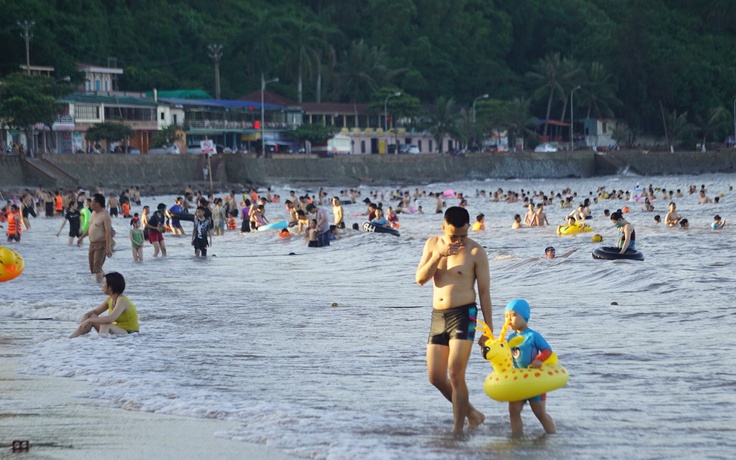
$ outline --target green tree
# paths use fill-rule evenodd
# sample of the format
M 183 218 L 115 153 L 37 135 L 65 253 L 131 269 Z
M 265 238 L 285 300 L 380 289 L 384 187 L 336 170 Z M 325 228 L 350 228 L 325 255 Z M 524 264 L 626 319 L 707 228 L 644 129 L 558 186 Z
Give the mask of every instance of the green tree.
M 533 71 L 527 72 L 526 76 L 537 88 L 534 93 L 535 99 L 543 99 L 546 95 L 547 99 L 547 104 L 543 136 L 547 136 L 550 117 L 553 101 L 555 100 L 566 101 L 566 86 L 579 71 L 577 67 L 568 65 L 563 63 L 559 53 L 552 53 L 539 60 L 533 67 Z
M 337 64 L 337 83 L 336 92 L 338 99 L 345 100 L 355 103 L 368 101 L 379 88 L 389 83 L 399 71 L 389 69 L 387 65 L 387 54 L 384 49 L 367 45 L 364 40 L 351 43 L 350 49 L 343 52 L 341 59 Z
M 596 62 L 592 62 L 586 75 L 586 79 L 582 86 L 582 90 L 579 98 L 581 106 L 587 107 L 587 118 L 593 116 L 597 118 L 604 117 L 614 117 L 614 112 L 613 108 L 621 106 L 621 102 L 616 96 L 616 91 L 617 87 L 613 79 L 613 75 L 606 70 L 603 64 Z
M 105 122 L 96 124 L 88 129 L 85 134 L 85 139 L 91 142 L 97 142 L 102 140 L 106 141 L 109 150 L 110 144 L 120 141 L 126 141 L 135 134 L 131 128 L 121 123 L 115 122 Z
M 443 141 L 446 136 L 456 137 L 457 133 L 457 125 L 455 117 L 455 103 L 453 99 L 441 96 L 435 101 L 434 113 L 430 113 L 428 128 L 438 146 L 438 151 L 443 154 Z
M 312 144 L 325 144 L 330 139 L 339 131 L 338 127 L 331 125 L 326 125 L 319 123 L 306 123 L 291 131 L 291 136 L 299 141 L 303 145 L 306 140 Z
M 692 125 L 688 121 L 688 112 L 678 113 L 675 109 L 671 114 L 667 113 L 665 117 L 666 135 L 669 143 L 668 147 L 673 154 L 675 150 L 675 146 L 678 142 L 683 140 L 691 133 L 693 129 Z
M 51 127 L 60 109 L 57 99 L 70 90 L 69 85 L 57 85 L 52 78 L 44 76 L 27 76 L 21 73 L 12 73 L 0 82 L 0 117 L 7 126 L 25 131 L 27 140 L 31 138 L 34 125 L 39 123 Z
M 509 143 L 509 147 L 512 152 L 516 150 L 517 139 L 521 138 L 522 142 L 522 151 L 525 147 L 527 137 L 534 137 L 536 133 L 536 119 L 531 115 L 530 108 L 530 101 L 522 97 L 520 98 L 515 98 L 511 101 L 507 105 L 503 120 L 503 125 L 506 129 Z
M 696 116 L 696 120 L 694 126 L 701 138 L 701 151 L 706 152 L 706 143 L 709 137 L 715 136 L 720 132 L 725 131 L 731 121 L 729 111 L 723 107 L 716 107 L 709 110 L 707 116 Z
M 182 137 L 181 132 L 180 134 L 181 127 L 175 124 L 172 124 L 160 130 L 155 132 L 152 141 L 153 147 L 167 147 L 171 145 L 176 141 L 180 140 Z
M 300 18 L 293 20 L 286 20 L 286 27 L 289 38 L 288 41 L 289 45 L 283 58 L 284 68 L 285 71 L 296 69 L 297 87 L 297 101 L 300 105 L 303 101 L 303 80 L 305 76 L 308 78 L 318 71 L 321 50 L 328 46 L 320 37 L 320 28 L 318 23 L 314 22 L 308 22 Z

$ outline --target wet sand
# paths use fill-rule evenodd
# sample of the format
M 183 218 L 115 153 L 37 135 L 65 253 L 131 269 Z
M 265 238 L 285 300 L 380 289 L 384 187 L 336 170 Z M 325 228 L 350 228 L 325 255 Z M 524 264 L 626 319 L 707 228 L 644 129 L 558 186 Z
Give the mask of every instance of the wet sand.
M 14 337 L 24 341 L 21 334 L 37 332 L 37 326 L 28 322 L 0 319 L 0 425 L 0 459 L 140 459 L 144 458 L 177 460 L 210 458 L 215 459 L 245 458 L 255 460 L 285 460 L 293 458 L 267 446 L 230 440 L 217 436 L 217 432 L 224 432 L 236 426 L 236 422 L 170 416 L 130 411 L 109 407 L 106 402 L 82 398 L 75 395 L 91 388 L 86 383 L 67 378 L 18 374 L 22 354 Z M 13 440 L 28 440 L 30 445 L 30 452 L 12 453 Z

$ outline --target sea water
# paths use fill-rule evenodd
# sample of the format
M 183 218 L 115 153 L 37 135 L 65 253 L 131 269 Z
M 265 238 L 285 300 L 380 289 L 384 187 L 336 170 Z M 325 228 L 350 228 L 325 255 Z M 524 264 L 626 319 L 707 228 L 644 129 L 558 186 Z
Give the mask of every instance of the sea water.
M 459 439 L 451 435 L 452 407 L 426 379 L 425 349 L 431 312 L 432 286 L 417 286 L 414 274 L 426 239 L 441 232 L 442 215 L 434 213 L 434 199 L 420 198 L 425 214 L 400 214 L 401 237 L 348 231 L 328 248 L 308 248 L 302 238 L 281 239 L 276 232 L 241 233 L 235 230 L 215 238 L 207 259 L 195 259 L 189 237 L 165 236 L 169 257 L 154 259 L 147 243 L 142 264 L 132 262 L 127 219 L 113 219 L 118 247 L 103 268 L 125 274 L 128 295 L 140 314 L 141 333 L 112 339 L 93 334 L 68 340 L 83 313 L 100 304 L 105 297 L 88 273 L 87 248 L 66 245 L 66 230 L 56 237 L 61 218 L 36 218 L 16 249 L 25 257 L 26 271 L 16 280 L 0 284 L 0 329 L 12 337 L 14 321 L 39 321 L 39 334 L 17 342 L 25 353 L 20 372 L 65 377 L 89 382 L 93 390 L 79 395 L 119 409 L 238 422 L 239 429 L 219 432 L 218 436 L 270 445 L 296 457 L 343 459 L 636 458 L 732 458 L 736 449 L 736 357 L 736 306 L 733 295 L 736 285 L 736 194 L 730 188 L 734 175 L 648 177 L 616 177 L 559 180 L 460 182 L 401 188 L 441 192 L 451 189 L 467 196 L 470 215 L 485 213 L 487 230 L 470 235 L 487 249 L 490 264 L 494 330 L 497 334 L 503 321 L 503 307 L 511 298 L 524 297 L 533 306 L 529 325 L 544 335 L 570 373 L 569 385 L 548 395 L 547 410 L 556 422 L 558 434 L 547 437 L 528 407 L 523 411 L 525 437 L 511 439 L 506 404 L 489 400 L 481 386 L 491 368 L 475 346 L 466 375 L 472 403 L 488 417 L 482 427 Z M 669 202 L 658 193 L 654 213 L 631 201 L 602 200 L 592 206 L 592 229 L 612 245 L 617 231 L 603 213 L 628 206 L 644 262 L 593 260 L 591 233 L 557 237 L 554 231 L 569 211 L 556 205 L 545 208 L 551 227 L 511 230 L 513 215 L 526 212 L 521 203 L 494 202 L 476 195 L 476 190 L 559 191 L 567 187 L 578 193 L 574 205 L 601 187 L 627 191 L 651 183 L 658 188 L 681 189 L 686 196 L 674 200 L 691 229 L 669 228 L 652 220 L 655 213 L 664 217 Z M 687 194 L 688 185 L 705 186 L 710 197 L 723 195 L 719 204 L 698 204 L 698 194 Z M 347 223 L 363 223 L 364 204 L 345 205 Z M 544 260 L 544 248 L 553 245 L 559 254 L 578 248 L 568 259 Z M 282 204 L 268 204 L 266 213 L 273 221 L 287 216 Z M 361 187 L 362 199 L 371 191 L 383 192 L 385 206 L 394 187 Z M 709 229 L 716 212 L 729 222 L 720 232 Z M 173 203 L 173 197 L 145 197 L 142 204 Z M 274 186 L 282 198 L 292 189 L 303 195 L 305 188 Z M 457 204 L 457 198 L 444 198 L 448 206 Z

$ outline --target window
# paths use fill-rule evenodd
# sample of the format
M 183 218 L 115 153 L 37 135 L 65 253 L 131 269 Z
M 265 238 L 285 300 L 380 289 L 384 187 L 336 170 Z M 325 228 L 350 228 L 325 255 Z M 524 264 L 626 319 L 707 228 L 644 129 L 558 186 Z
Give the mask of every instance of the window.
M 101 87 L 101 84 L 99 79 L 96 79 L 95 82 L 95 89 L 96 91 L 100 91 Z
M 418 140 L 417 144 L 420 151 L 422 150 L 422 140 Z
M 429 152 L 433 152 L 433 141 L 431 140 L 428 141 L 429 148 Z
M 606 134 L 607 132 L 607 124 L 608 123 L 604 122 L 602 124 L 602 134 Z
M 361 153 L 364 154 L 366 153 L 366 147 L 365 140 L 361 140 Z
M 75 116 L 77 119 L 96 120 L 100 119 L 99 112 L 99 106 L 83 105 L 77 105 L 75 108 Z
M 163 121 L 165 120 L 165 113 L 162 111 L 160 114 L 160 120 Z

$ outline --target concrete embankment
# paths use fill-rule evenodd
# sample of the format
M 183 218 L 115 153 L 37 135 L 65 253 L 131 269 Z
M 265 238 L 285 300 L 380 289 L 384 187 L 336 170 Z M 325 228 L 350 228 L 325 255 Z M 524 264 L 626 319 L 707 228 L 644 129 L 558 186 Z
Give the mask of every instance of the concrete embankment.
M 16 157 L 0 157 L 0 189 L 8 191 L 25 187 L 70 188 L 77 186 L 93 189 L 100 187 L 112 190 L 135 185 L 150 193 L 176 192 L 191 184 L 204 189 L 210 184 L 203 175 L 205 166 L 211 171 L 215 189 L 251 184 L 318 184 L 322 185 L 395 184 L 418 184 L 445 181 L 520 178 L 554 178 L 606 176 L 624 172 L 646 176 L 736 172 L 736 151 L 732 149 L 706 153 L 694 152 L 669 153 L 665 152 L 619 151 L 602 155 L 587 151 L 547 153 L 481 154 L 461 156 L 437 155 L 359 155 L 325 159 L 300 155 L 279 155 L 268 160 L 239 155 L 217 155 L 208 163 L 205 157 L 192 155 L 48 155 L 42 160 L 27 161 Z

